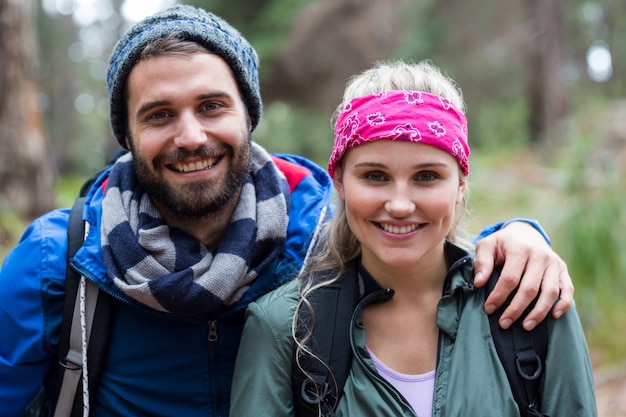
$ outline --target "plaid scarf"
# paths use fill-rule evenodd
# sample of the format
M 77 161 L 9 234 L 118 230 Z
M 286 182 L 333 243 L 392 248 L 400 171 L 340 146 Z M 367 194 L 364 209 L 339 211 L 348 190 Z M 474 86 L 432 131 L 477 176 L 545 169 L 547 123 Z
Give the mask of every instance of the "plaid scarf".
M 272 262 L 281 251 L 285 240 L 288 221 L 289 190 L 286 180 L 273 163 L 269 154 L 253 142 L 251 156 L 251 171 L 244 186 L 237 206 L 216 250 L 210 251 L 194 238 L 182 231 L 164 224 L 161 216 L 137 179 L 131 154 L 121 157 L 112 168 L 102 206 L 102 243 L 103 256 L 109 277 L 126 295 L 158 311 L 215 317 L 227 307 L 238 301 L 258 274 Z

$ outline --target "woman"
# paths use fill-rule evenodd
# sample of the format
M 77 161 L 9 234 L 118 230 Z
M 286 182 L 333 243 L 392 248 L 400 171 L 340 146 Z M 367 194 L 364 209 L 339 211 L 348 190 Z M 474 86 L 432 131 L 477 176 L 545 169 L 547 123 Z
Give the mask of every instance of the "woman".
M 302 279 L 272 293 L 250 306 L 237 361 L 231 403 L 231 416 L 295 416 L 291 382 L 291 364 L 294 354 L 298 361 L 309 355 L 309 334 L 298 330 L 297 309 L 306 309 L 312 293 L 354 270 L 362 298 L 355 308 L 350 327 L 350 342 L 353 355 L 349 374 L 335 410 L 335 416 L 520 416 L 490 333 L 488 316 L 483 312 L 484 289 L 473 287 L 473 250 L 459 226 L 468 190 L 469 150 L 462 95 L 454 83 L 427 62 L 411 65 L 401 63 L 381 64 L 357 76 L 348 84 L 335 126 L 335 143 L 328 167 L 340 200 L 337 212 L 330 223 L 317 257 L 309 262 Z M 549 322 L 548 355 L 539 394 L 538 411 L 550 416 L 596 416 L 592 369 L 584 336 L 575 308 L 570 310 L 561 319 Z M 331 276 L 322 283 L 319 276 Z M 320 409 L 321 416 L 330 410 Z

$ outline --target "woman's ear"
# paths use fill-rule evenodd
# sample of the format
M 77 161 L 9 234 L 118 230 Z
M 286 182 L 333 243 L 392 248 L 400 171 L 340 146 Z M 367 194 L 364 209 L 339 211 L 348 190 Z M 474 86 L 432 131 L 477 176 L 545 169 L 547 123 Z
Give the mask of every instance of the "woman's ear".
M 337 191 L 339 197 L 343 202 L 345 195 L 345 191 L 343 187 L 343 183 L 342 178 L 343 174 L 342 169 L 338 166 L 335 170 L 333 181 L 334 186 Z
M 465 177 L 460 175 L 459 180 L 459 187 L 458 185 L 456 204 L 461 204 L 464 200 L 465 194 L 467 190 L 467 182 Z

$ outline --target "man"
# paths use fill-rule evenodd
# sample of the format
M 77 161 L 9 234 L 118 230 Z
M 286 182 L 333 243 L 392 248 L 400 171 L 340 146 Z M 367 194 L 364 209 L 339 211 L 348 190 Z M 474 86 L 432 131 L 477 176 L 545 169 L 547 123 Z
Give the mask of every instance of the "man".
M 131 151 L 95 182 L 87 197 L 83 217 L 90 228 L 83 245 L 71 261 L 72 267 L 98 286 L 101 296 L 115 298 L 103 368 L 94 390 L 84 389 L 83 398 L 92 415 L 227 416 L 231 379 L 242 328 L 244 311 L 249 302 L 294 277 L 301 267 L 316 226 L 330 210 L 331 187 L 327 173 L 312 163 L 298 156 L 271 156 L 250 138 L 261 114 L 256 52 L 237 31 L 215 15 L 187 6 L 178 6 L 137 23 L 120 39 L 111 56 L 108 74 L 112 131 L 119 143 Z M 56 369 L 66 266 L 68 209 L 54 211 L 33 222 L 5 262 L 0 273 L 0 416 L 20 416 L 50 371 Z M 542 296 L 527 320 L 530 324 L 544 318 L 561 290 L 561 298 L 552 315 L 569 308 L 574 290 L 563 262 L 553 253 L 540 233 L 524 222 L 517 222 L 483 240 L 479 247 L 477 266 L 486 280 L 496 260 L 507 257 L 502 285 L 488 301 L 487 311 L 500 304 L 523 276 L 521 291 L 510 307 L 505 320 L 515 320 L 542 287 Z

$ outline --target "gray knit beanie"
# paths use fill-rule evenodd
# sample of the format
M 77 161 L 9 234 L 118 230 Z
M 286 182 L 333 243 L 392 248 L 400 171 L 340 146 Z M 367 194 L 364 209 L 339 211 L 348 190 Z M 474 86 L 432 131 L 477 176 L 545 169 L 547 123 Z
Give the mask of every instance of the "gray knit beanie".
M 258 73 L 258 57 L 254 49 L 240 33 L 221 18 L 204 10 L 190 6 L 178 5 L 151 16 L 136 24 L 124 34 L 117 43 L 109 60 L 107 79 L 110 104 L 110 116 L 113 133 L 121 146 L 126 147 L 125 138 L 128 122 L 125 95 L 125 89 L 127 78 L 132 68 L 137 62 L 138 57 L 143 48 L 152 41 L 176 32 L 184 39 L 197 42 L 226 61 L 232 70 L 239 87 L 251 120 L 251 128 L 254 130 L 258 124 L 262 110 Z

